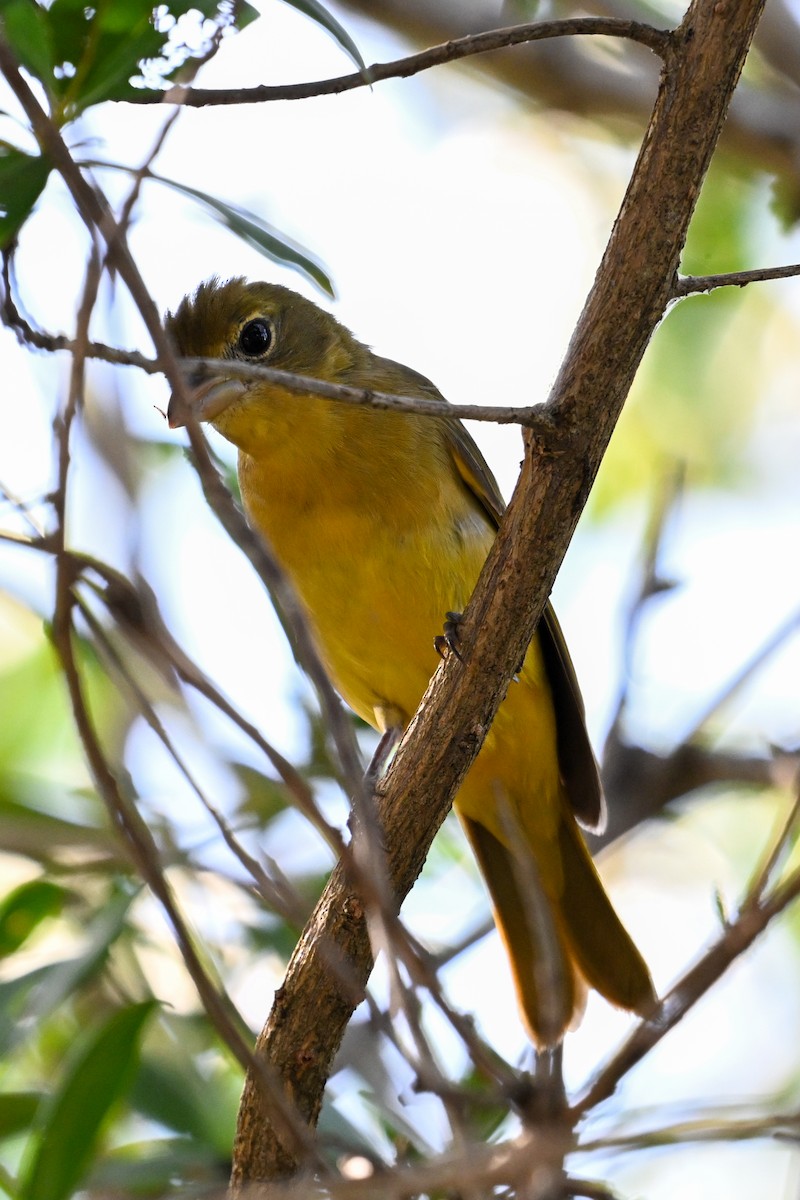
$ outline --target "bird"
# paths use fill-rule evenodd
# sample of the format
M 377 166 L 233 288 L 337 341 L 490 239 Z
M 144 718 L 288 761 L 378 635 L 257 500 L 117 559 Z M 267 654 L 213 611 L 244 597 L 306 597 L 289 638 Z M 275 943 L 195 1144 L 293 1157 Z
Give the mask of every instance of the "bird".
M 382 734 L 404 729 L 413 717 L 443 650 L 442 638 L 458 652 L 458 624 L 497 531 L 506 505 L 481 451 L 459 419 L 337 403 L 316 395 L 291 393 L 279 383 L 225 373 L 225 362 L 259 364 L 330 383 L 413 398 L 444 400 L 434 384 L 411 368 L 374 353 L 330 313 L 293 290 L 275 283 L 213 278 L 202 283 L 165 317 L 165 330 L 179 358 L 220 359 L 220 366 L 187 368 L 186 388 L 172 394 L 167 417 L 174 428 L 186 423 L 185 395 L 195 420 L 209 422 L 238 449 L 238 479 L 247 520 L 263 535 L 297 590 L 325 669 L 349 707 Z M 605 821 L 605 804 L 576 675 L 557 618 L 549 604 L 481 749 L 455 797 L 454 806 L 488 888 L 494 919 L 508 956 L 522 1021 L 535 1048 L 554 1049 L 582 1015 L 588 989 L 594 989 L 616 1006 L 645 1015 L 656 999 L 646 963 L 612 906 L 578 827 L 599 830 Z

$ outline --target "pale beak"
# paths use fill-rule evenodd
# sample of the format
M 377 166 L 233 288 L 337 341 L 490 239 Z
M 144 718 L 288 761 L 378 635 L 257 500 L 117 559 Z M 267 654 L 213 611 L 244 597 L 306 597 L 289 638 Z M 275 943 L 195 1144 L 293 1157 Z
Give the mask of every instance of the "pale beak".
M 193 386 L 190 377 L 186 384 L 186 392 L 189 402 L 189 409 L 195 420 L 205 422 L 212 421 L 217 417 L 246 391 L 246 383 L 242 380 L 230 378 L 212 378 Z M 170 428 L 177 428 L 186 425 L 188 416 L 185 406 L 177 392 L 173 392 L 168 405 L 167 416 Z

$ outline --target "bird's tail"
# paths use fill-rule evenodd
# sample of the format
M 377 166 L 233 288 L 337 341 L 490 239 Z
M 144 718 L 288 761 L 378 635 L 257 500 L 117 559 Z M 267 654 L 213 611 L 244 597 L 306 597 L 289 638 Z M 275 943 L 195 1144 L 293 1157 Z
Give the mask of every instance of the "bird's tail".
M 535 1044 L 541 1048 L 555 1046 L 582 1013 L 587 985 L 597 990 L 611 1003 L 630 1010 L 645 1011 L 656 999 L 647 966 L 614 910 L 571 813 L 565 810 L 559 828 L 557 844 L 561 859 L 561 885 L 554 895 L 552 883 L 539 877 L 535 858 L 522 843 L 518 853 L 512 853 L 484 826 L 462 814 L 461 820 L 490 891 L 497 926 L 509 956 L 523 1019 Z

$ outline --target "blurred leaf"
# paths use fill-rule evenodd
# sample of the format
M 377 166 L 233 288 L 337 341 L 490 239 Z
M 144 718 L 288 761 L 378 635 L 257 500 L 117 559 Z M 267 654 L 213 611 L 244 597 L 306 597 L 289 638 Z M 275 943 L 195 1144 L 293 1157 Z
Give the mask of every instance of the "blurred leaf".
M 323 266 L 303 247 L 279 232 L 262 218 L 238 206 L 221 200 L 207 193 L 150 171 L 147 177 L 193 199 L 209 211 L 212 216 L 223 224 L 235 235 L 272 261 L 284 264 L 301 271 L 329 296 L 334 297 L 333 285 Z M 97 160 L 86 160 L 81 165 L 121 171 L 132 175 L 132 169 L 121 164 Z
M 147 0 L 99 0 L 91 6 L 82 0 L 54 0 L 50 7 L 27 0 L 12 0 L 2 6 L 6 33 L 21 63 L 42 81 L 49 95 L 59 98 L 61 110 L 55 117 L 70 120 L 89 107 L 107 99 L 135 99 L 137 90 L 130 81 L 140 75 L 146 64 L 159 80 L 175 75 L 189 59 L 204 55 L 210 44 L 209 38 L 174 36 L 177 20 L 189 17 L 198 25 L 202 20 L 212 20 L 217 27 L 245 28 L 260 14 L 248 3 L 225 4 L 215 0 L 177 0 L 155 7 Z
M 488 1083 L 486 1077 L 473 1066 L 459 1082 L 459 1086 L 474 1096 L 478 1102 L 469 1108 L 469 1117 L 470 1129 L 477 1140 L 483 1143 L 489 1142 L 509 1115 L 508 1104 L 496 1100 L 496 1088 Z
M 39 1024 L 46 1020 L 63 1002 L 97 974 L 104 966 L 110 948 L 125 928 L 128 910 L 136 892 L 118 889 L 89 924 L 87 945 L 83 953 L 73 958 L 46 965 L 17 978 L 0 984 L 0 1056 L 7 1054 L 12 1047 L 29 1036 L 31 1023 Z
M 80 1038 L 68 1058 L 59 1087 L 40 1111 L 40 1125 L 32 1154 L 23 1169 L 18 1200 L 67 1200 L 82 1177 L 105 1119 L 114 1103 L 124 1094 L 132 1077 L 139 1051 L 139 1042 L 145 1022 L 157 1006 L 156 1001 L 146 1001 L 117 1011 L 97 1029 L 90 1030 Z
M 3 697 L 3 720 L 0 724 L 0 778 L 5 765 L 20 773 L 28 771 L 36 776 L 73 774 L 76 767 L 85 772 L 84 759 L 74 727 L 71 709 L 56 656 L 50 644 L 42 637 L 33 653 L 13 663 L 4 673 L 0 670 L 0 693 Z M 83 636 L 76 640 L 76 654 L 88 705 L 103 743 L 111 760 L 121 758 L 125 737 L 135 714 L 112 680 L 90 641 Z
M 129 80 L 137 71 L 142 59 L 157 55 L 164 42 L 165 35 L 157 30 L 153 22 L 153 8 L 143 0 L 124 0 L 120 3 L 101 0 L 93 7 L 77 0 L 54 0 L 48 13 L 54 45 L 56 66 L 51 78 L 52 88 L 62 99 L 66 114 L 70 117 L 101 101 L 115 96 L 119 98 L 130 89 Z
M 773 180 L 770 207 L 780 224 L 784 233 L 788 233 L 800 219 L 800 185 L 794 173 L 784 175 L 779 175 Z
M 39 810 L 26 801 L 29 793 L 35 793 L 38 800 L 47 789 L 41 781 L 0 771 L 0 843 L 6 851 L 24 855 L 47 865 L 64 849 L 74 850 L 84 857 L 89 856 L 94 864 L 102 862 L 116 870 L 124 869 L 127 863 L 117 837 L 110 829 L 70 821 Z M 60 790 L 58 796 L 69 804 L 70 793 Z
M 0 1094 L 0 1139 L 8 1138 L 28 1128 L 34 1119 L 43 1099 L 43 1094 L 36 1092 L 9 1092 Z
M 0 5 L 3 22 L 3 32 L 21 65 L 48 86 L 51 80 L 55 63 L 53 41 L 49 15 L 43 7 L 32 0 L 11 0 Z
M 596 517 L 627 498 L 652 488 L 652 480 L 677 461 L 685 464 L 690 484 L 729 486 L 738 479 L 744 460 L 751 420 L 760 392 L 759 343 L 751 331 L 759 326 L 767 332 L 768 320 L 757 323 L 753 317 L 754 306 L 768 309 L 771 301 L 768 291 L 720 289 L 709 295 L 690 297 L 673 306 L 653 337 L 593 489 L 589 513 Z M 684 252 L 682 270 L 693 275 L 735 270 L 745 267 L 753 257 L 753 213 L 762 196 L 755 184 L 713 166 L 702 192 Z M 746 319 L 749 337 L 742 337 L 737 326 Z
M 263 774 L 256 769 L 244 763 L 232 761 L 229 764 L 244 790 L 245 796 L 239 807 L 239 811 L 256 814 L 260 827 L 268 825 L 274 818 L 289 807 L 291 802 L 284 784 Z
M 262 959 L 266 951 L 270 952 L 276 955 L 282 963 L 287 963 L 297 945 L 299 929 L 294 929 L 282 920 L 275 919 L 256 924 L 251 924 L 247 929 L 246 934 L 247 944 L 258 958 Z M 315 899 L 320 895 L 321 891 L 316 894 Z M 313 905 L 309 907 L 309 914 L 312 909 Z
M 373 1142 L 360 1130 L 332 1103 L 324 1101 L 317 1126 L 319 1136 L 323 1143 L 327 1142 L 335 1149 L 337 1157 L 343 1152 L 365 1156 L 368 1160 L 373 1161 L 378 1157 Z
M 684 273 L 696 274 L 740 270 L 749 266 L 754 222 L 754 206 L 761 203 L 761 193 L 748 178 L 738 175 L 729 168 L 715 165 L 708 173 L 690 225 L 682 258 L 681 269 Z
M 32 211 L 47 182 L 51 165 L 44 157 L 29 155 L 5 142 L 0 142 L 0 249 L 8 246 Z
M 366 65 L 354 41 L 344 28 L 318 0 L 283 0 L 288 4 L 312 19 L 328 32 L 345 51 L 357 66 L 362 73 L 366 73 Z
M 0 957 L 7 956 L 15 952 L 45 918 L 60 912 L 69 894 L 67 890 L 48 880 L 35 879 L 18 886 L 0 902 Z
M 140 1064 L 130 1098 L 137 1111 L 171 1131 L 189 1136 L 198 1143 L 212 1148 L 217 1158 L 229 1154 L 235 1129 L 241 1078 L 239 1071 L 231 1068 L 229 1085 L 219 1069 L 210 1082 L 207 1069 L 201 1072 L 196 1065 L 200 1056 L 207 1053 L 213 1043 L 206 1023 L 190 1030 L 188 1020 L 167 1014 L 167 1029 L 174 1035 L 168 1042 L 157 1029 L 155 1052 L 149 1052 Z
M 235 235 L 271 260 L 300 270 L 330 296 L 334 296 L 333 285 L 323 267 L 303 247 L 276 231 L 274 227 L 256 215 L 240 207 L 220 200 L 206 193 L 161 176 L 151 175 L 152 178 L 196 200 Z
M 233 16 L 233 24 L 236 29 L 241 32 L 256 20 L 260 18 L 261 14 L 259 10 L 245 0 L 233 0 L 232 8 Z
M 117 1197 L 139 1196 L 160 1197 L 176 1194 L 174 1187 L 176 1179 L 192 1179 L 193 1189 L 186 1197 L 205 1195 L 198 1190 L 201 1183 L 212 1183 L 218 1185 L 210 1195 L 219 1196 L 224 1194 L 224 1185 L 230 1173 L 230 1150 L 223 1157 L 216 1154 L 212 1147 L 184 1138 L 160 1138 L 149 1141 L 116 1147 L 92 1167 L 90 1179 L 93 1195 Z

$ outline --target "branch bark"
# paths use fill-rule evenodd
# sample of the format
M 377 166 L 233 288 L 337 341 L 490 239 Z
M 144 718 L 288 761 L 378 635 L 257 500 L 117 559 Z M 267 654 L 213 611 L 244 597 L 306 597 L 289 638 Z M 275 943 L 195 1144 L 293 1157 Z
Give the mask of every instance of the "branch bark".
M 517 48 L 511 53 L 491 53 L 474 60 L 474 68 L 540 105 L 624 131 L 633 139 L 648 120 L 655 94 L 656 74 L 652 58 L 637 45 L 626 44 L 616 63 L 587 52 L 580 39 L 569 37 Z M 764 86 L 743 86 L 738 90 L 725 132 L 724 149 L 764 171 L 776 173 L 797 188 L 800 157 L 800 100 L 794 68 L 798 53 L 798 24 L 791 9 L 780 0 L 773 0 L 759 29 L 759 40 L 766 26 L 769 35 L 758 45 L 769 61 L 775 61 L 774 47 L 779 43 L 791 64 L 784 78 L 777 75 Z M 498 0 L 473 0 L 467 5 L 461 0 L 341 0 L 345 8 L 397 31 L 405 38 L 424 46 L 489 30 L 498 21 Z M 641 7 L 621 0 L 594 5 L 592 11 L 620 18 L 641 15 Z
M 490 30 L 454 39 L 397 60 L 373 64 L 360 71 L 324 80 L 284 85 L 259 85 L 242 88 L 210 89 L 177 85 L 166 91 L 140 91 L 136 103 L 147 104 L 168 102 L 191 107 L 198 107 L 294 100 L 341 93 L 390 79 L 407 78 L 433 67 L 514 46 L 571 36 L 605 36 L 637 43 L 658 54 L 663 53 L 668 41 L 668 32 L 638 21 L 584 17 L 553 21 L 545 21 Z
M 410 889 L 458 786 L 475 757 L 537 624 L 644 350 L 671 297 L 689 220 L 765 0 L 695 0 L 671 41 L 655 108 L 630 184 L 595 281 L 548 402 L 548 411 L 559 433 L 558 453 L 546 435 L 526 433 L 526 455 L 515 494 L 461 626 L 464 662 L 451 657 L 438 670 L 378 792 L 378 817 L 385 836 L 387 874 L 397 906 Z M 347 1022 L 362 994 L 372 963 L 364 906 L 341 866 L 336 870 L 294 954 L 256 1049 L 284 1078 L 287 1092 L 310 1123 L 316 1122 L 326 1078 Z M 249 1184 L 294 1173 L 298 1162 L 265 1119 L 254 1080 L 247 1078 L 234 1151 L 233 1196 Z M 348 984 L 329 965 L 338 959 L 348 964 Z

